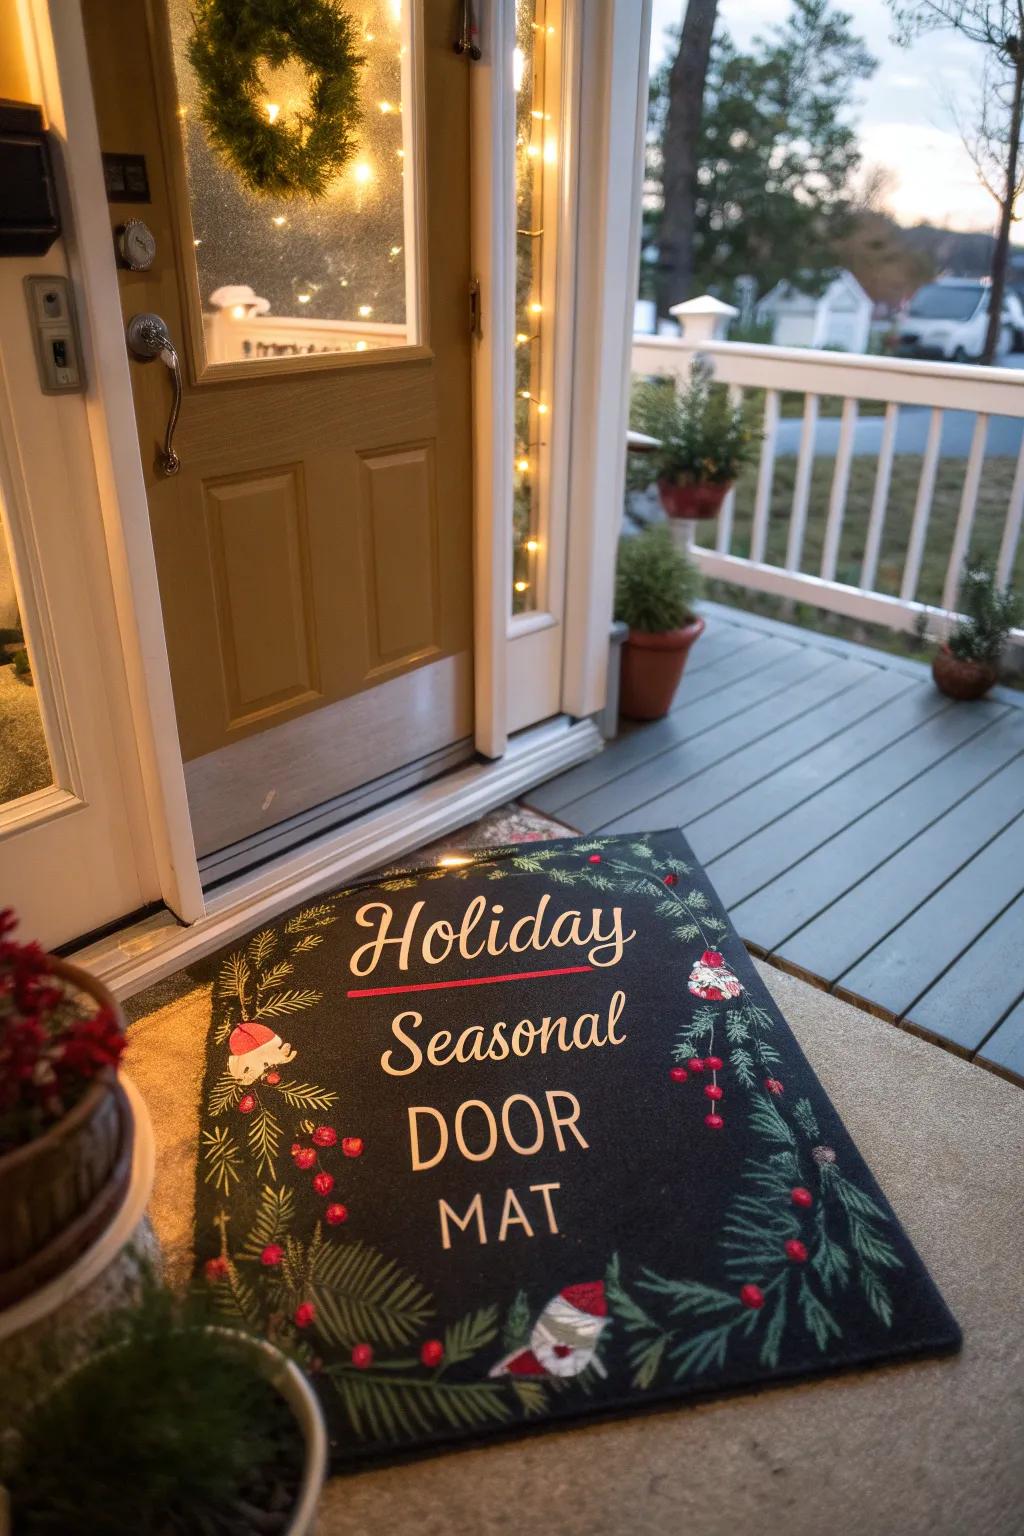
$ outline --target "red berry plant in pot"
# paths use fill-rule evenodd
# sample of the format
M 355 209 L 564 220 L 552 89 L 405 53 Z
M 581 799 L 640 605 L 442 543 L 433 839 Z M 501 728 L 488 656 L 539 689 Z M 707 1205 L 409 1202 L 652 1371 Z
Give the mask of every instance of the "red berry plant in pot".
M 89 974 L 43 951 L 36 943 L 18 944 L 11 936 L 17 923 L 11 911 L 0 912 L 0 1210 L 0 1308 L 13 1303 L 66 1269 L 88 1248 L 114 1216 L 126 1191 L 131 1168 L 132 1124 L 128 1103 L 115 1075 L 124 1043 L 122 1014 L 109 992 Z
M 665 525 L 654 525 L 635 535 L 624 537 L 620 543 L 616 575 L 615 618 L 628 626 L 629 634 L 622 648 L 620 708 L 626 718 L 644 720 L 661 718 L 668 713 L 680 681 L 690 649 L 703 632 L 705 622 L 694 614 L 692 605 L 700 586 L 695 568 Z
M 683 389 L 671 378 L 646 379 L 635 383 L 631 405 L 631 425 L 658 443 L 630 473 L 631 486 L 636 490 L 639 480 L 656 476 L 660 502 L 667 516 L 688 521 L 715 518 L 742 468 L 750 460 L 759 437 L 749 403 L 733 403 L 725 386 L 714 382 L 710 363 L 698 355 L 692 362 L 688 379 Z

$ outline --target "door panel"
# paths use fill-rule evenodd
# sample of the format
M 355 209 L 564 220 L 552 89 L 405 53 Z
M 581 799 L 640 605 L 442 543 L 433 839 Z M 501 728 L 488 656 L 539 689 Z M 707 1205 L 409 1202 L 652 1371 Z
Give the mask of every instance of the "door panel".
M 161 361 L 131 365 L 181 745 L 200 852 L 247 833 L 234 811 L 244 803 L 265 826 L 267 803 L 299 810 L 345 792 L 372 777 L 472 734 L 471 695 L 450 679 L 469 675 L 472 626 L 469 369 L 468 70 L 451 50 L 449 7 L 425 3 L 421 33 L 415 0 L 371 0 L 366 6 L 366 143 L 318 210 L 244 198 L 245 227 L 221 209 L 237 194 L 228 169 L 209 157 L 187 85 L 177 92 L 171 50 L 181 76 L 186 5 L 162 0 L 127 8 L 118 0 L 85 0 L 84 9 L 102 150 L 145 155 L 151 202 L 110 204 L 113 225 L 141 216 L 156 236 L 157 256 L 149 272 L 120 272 L 124 316 L 146 311 L 162 316 L 182 357 L 185 389 L 175 444 L 182 470 L 166 478 L 157 465 L 171 399 L 171 377 Z M 437 668 L 448 659 L 458 666 L 418 686 L 433 702 L 429 746 L 389 709 L 375 709 L 371 694 L 384 683 Z M 238 797 L 230 815 L 205 811 L 199 800 L 225 779 L 227 757 L 252 737 L 276 738 L 234 759 Z M 375 733 L 377 757 L 334 749 L 341 717 L 346 731 Z M 281 279 L 277 257 L 294 265 L 302 248 L 317 276 Z M 267 87 L 288 109 L 302 83 L 275 75 Z M 299 729 L 304 718 L 327 710 L 336 725 L 319 731 Z M 376 268 L 359 241 L 382 240 Z M 302 223 L 304 240 L 278 246 Z M 316 761 L 307 760 L 311 735 L 321 743 Z M 418 694 L 411 681 L 403 710 Z

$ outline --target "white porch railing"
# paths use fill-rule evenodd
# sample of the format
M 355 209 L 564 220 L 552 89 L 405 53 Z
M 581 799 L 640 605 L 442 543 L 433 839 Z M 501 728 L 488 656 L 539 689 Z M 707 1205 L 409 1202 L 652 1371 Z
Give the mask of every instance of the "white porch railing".
M 632 359 L 633 375 L 686 375 L 695 351 L 710 360 L 717 379 L 730 387 L 736 399 L 749 390 L 764 391 L 763 432 L 752 506 L 749 555 L 732 552 L 736 492 L 731 492 L 718 519 L 715 548 L 704 548 L 690 541 L 690 551 L 704 574 L 745 588 L 798 600 L 852 618 L 910 632 L 924 622 L 936 633 L 943 633 L 954 610 L 977 512 L 991 419 L 1000 416 L 1024 421 L 1024 371 L 729 342 L 713 337 L 715 319 L 695 301 L 696 315 L 678 312 L 685 332 L 681 337 L 634 336 Z M 966 456 L 954 533 L 948 549 L 940 602 L 924 602 L 918 597 L 939 462 L 945 411 L 975 413 Z M 876 590 L 894 462 L 898 454 L 901 407 L 925 407 L 930 412 L 897 595 Z M 835 579 L 860 416 L 859 402 L 884 402 L 871 499 L 856 585 Z M 780 431 L 782 395 L 792 391 L 804 397 L 783 563 L 769 563 L 766 554 Z M 805 549 L 814 459 L 834 456 L 818 447 L 820 400 L 837 397 L 842 401 L 819 561 L 809 570 Z M 1024 425 L 998 544 L 997 577 L 1005 585 L 1014 566 L 1024 510 Z M 1012 636 L 1014 646 L 1024 646 L 1024 629 Z

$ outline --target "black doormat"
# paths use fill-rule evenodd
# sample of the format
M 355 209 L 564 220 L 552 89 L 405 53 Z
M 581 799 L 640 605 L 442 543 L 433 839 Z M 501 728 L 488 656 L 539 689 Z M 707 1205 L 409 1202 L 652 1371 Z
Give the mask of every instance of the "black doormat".
M 242 1318 L 299 1355 L 320 1388 L 338 1466 L 368 1456 L 959 1346 L 959 1329 L 793 1038 L 682 837 L 673 831 L 637 838 L 571 839 L 481 851 L 456 867 L 414 869 L 335 893 L 295 911 L 197 968 L 214 986 L 201 1129 L 196 1245 L 199 1277 L 227 1318 Z

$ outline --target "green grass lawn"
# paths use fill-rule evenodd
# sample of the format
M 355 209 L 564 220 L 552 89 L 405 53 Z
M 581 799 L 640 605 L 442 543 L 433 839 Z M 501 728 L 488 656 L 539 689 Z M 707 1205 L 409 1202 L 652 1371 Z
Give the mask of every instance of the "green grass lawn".
M 737 607 L 802 624 L 806 627 L 871 644 L 896 653 L 927 657 L 928 648 L 916 637 L 840 617 L 805 604 L 717 582 L 707 582 L 707 595 Z M 967 460 L 946 458 L 939 463 L 917 594 L 919 601 L 940 605 L 949 552 L 952 544 Z M 920 455 L 898 455 L 894 460 L 875 588 L 885 594 L 898 595 L 922 462 Z M 858 586 L 877 465 L 876 456 L 855 456 L 852 465 L 835 578 L 841 582 Z M 998 552 L 1015 469 L 1013 457 L 997 456 L 985 460 L 968 558 L 994 561 Z M 814 575 L 819 572 L 834 464 L 832 457 L 818 457 L 814 462 L 801 569 Z M 766 551 L 767 563 L 784 565 L 797 460 L 789 456 L 776 461 Z M 745 470 L 738 484 L 730 554 L 748 557 L 757 471 L 756 463 Z M 715 545 L 717 523 L 698 524 L 697 543 L 708 548 Z M 1024 585 L 1024 543 L 1022 539 L 1011 580 L 1019 591 Z M 1005 678 L 1015 686 L 1024 686 L 1023 674 Z

